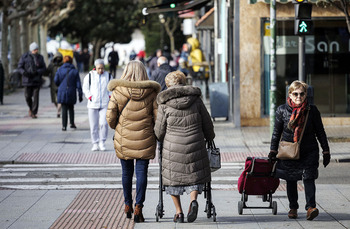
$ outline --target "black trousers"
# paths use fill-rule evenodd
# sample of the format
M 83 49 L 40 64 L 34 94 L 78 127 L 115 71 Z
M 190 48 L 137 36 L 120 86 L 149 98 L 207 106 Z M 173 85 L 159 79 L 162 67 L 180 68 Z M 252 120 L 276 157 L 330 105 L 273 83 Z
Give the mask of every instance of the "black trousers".
M 38 111 L 39 103 L 39 96 L 40 86 L 28 86 L 26 87 L 25 88 L 25 96 L 26 102 L 28 106 L 30 111 L 31 111 L 33 115 L 36 115 Z M 32 98 L 33 96 L 33 100 Z
M 115 80 L 116 74 L 116 65 L 110 65 L 109 67 L 109 71 Z
M 314 208 L 316 207 L 316 191 L 315 180 L 313 179 L 309 179 L 307 180 L 303 180 L 304 186 L 306 203 L 305 208 L 306 210 L 311 207 Z M 298 202 L 298 198 L 297 181 L 287 181 L 287 194 L 289 202 L 289 205 L 290 209 L 298 209 L 299 207 Z
M 62 127 L 67 127 L 68 117 L 68 111 L 69 113 L 70 125 L 75 125 L 74 122 L 74 105 L 72 104 L 63 104 L 62 102 L 61 106 L 62 116 Z

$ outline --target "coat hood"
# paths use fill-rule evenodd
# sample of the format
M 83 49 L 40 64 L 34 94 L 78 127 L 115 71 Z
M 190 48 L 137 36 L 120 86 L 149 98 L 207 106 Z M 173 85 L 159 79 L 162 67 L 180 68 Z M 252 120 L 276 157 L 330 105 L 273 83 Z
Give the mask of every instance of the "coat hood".
M 201 92 L 200 88 L 191 86 L 174 86 L 158 94 L 157 99 L 157 103 L 160 104 L 165 104 L 171 107 L 178 109 L 183 109 L 188 107 L 192 105 L 192 104 L 197 98 L 201 96 Z
M 63 57 L 61 53 L 60 52 L 56 52 L 56 53 L 53 57 L 53 62 L 58 63 L 62 62 L 63 61 Z
M 142 99 L 146 96 L 154 91 L 157 93 L 161 90 L 161 88 L 160 84 L 154 81 L 149 80 L 141 81 L 131 81 L 120 79 L 114 79 L 109 82 L 107 88 L 110 92 L 116 90 L 121 93 L 127 97 L 132 99 L 134 100 L 138 100 Z
M 191 45 L 191 50 L 194 50 L 200 47 L 200 44 L 198 39 L 191 37 L 187 39 L 187 43 Z

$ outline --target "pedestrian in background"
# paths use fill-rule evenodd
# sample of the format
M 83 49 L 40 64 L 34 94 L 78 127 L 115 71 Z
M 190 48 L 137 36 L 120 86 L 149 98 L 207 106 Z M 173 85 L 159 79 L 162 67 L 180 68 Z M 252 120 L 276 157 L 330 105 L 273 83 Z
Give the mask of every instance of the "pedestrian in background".
M 42 76 L 46 71 L 46 65 L 43 56 L 38 53 L 39 48 L 37 43 L 34 42 L 30 44 L 29 49 L 30 51 L 22 55 L 19 61 L 18 65 L 18 69 L 22 76 L 22 84 L 25 88 L 25 96 L 26 102 L 29 108 L 28 115 L 33 118 L 37 118 L 37 116 L 39 105 L 39 93 L 42 82 Z
M 84 72 L 88 72 L 89 71 L 90 55 L 90 54 L 87 48 L 84 48 L 83 51 L 82 55 L 82 59 L 84 66 Z
M 106 119 L 106 115 L 110 94 L 107 89 L 108 84 L 110 79 L 110 74 L 104 70 L 104 59 L 96 59 L 94 63 L 96 69 L 91 71 L 84 77 L 83 86 L 83 91 L 85 96 L 88 100 L 87 104 L 89 120 L 91 136 L 92 143 L 93 145 L 91 150 L 94 151 L 99 151 L 97 150 L 106 151 L 105 142 L 107 138 L 108 132 L 108 125 Z
M 82 48 L 78 48 L 74 53 L 74 57 L 76 61 L 77 65 L 77 68 L 79 72 L 80 73 L 84 72 L 84 60 L 83 53 L 81 49 Z
M 54 80 L 58 87 L 57 98 L 57 103 L 61 104 L 62 108 L 62 131 L 66 131 L 67 127 L 68 117 L 68 113 L 69 111 L 70 128 L 77 129 L 74 120 L 74 105 L 77 100 L 77 91 L 79 96 L 79 102 L 83 102 L 83 96 L 80 78 L 78 70 L 74 67 L 73 62 L 73 58 L 70 56 L 63 56 L 63 64 L 57 71 Z
M 61 104 L 57 102 L 57 98 L 58 88 L 54 80 L 57 71 L 63 64 L 63 57 L 61 53 L 59 52 L 55 52 L 57 53 L 53 56 L 52 60 L 47 69 L 47 74 L 50 80 L 50 91 L 51 99 L 52 103 L 54 103 L 57 109 L 57 118 L 59 118 L 61 113 Z
M 116 76 L 116 70 L 119 63 L 119 56 L 117 51 L 115 51 L 113 46 L 112 45 L 112 50 L 109 54 L 108 56 L 109 68 L 110 71 L 109 71 L 112 75 L 114 79 Z
M 158 68 L 153 71 L 152 76 L 151 74 L 150 80 L 153 80 L 157 82 L 161 85 L 161 91 L 162 91 L 168 88 L 167 87 L 165 83 L 165 78 L 167 74 L 173 71 L 171 67 L 168 63 L 168 59 L 166 57 L 162 56 L 158 58 L 157 61 Z
M 156 96 L 160 90 L 160 85 L 156 82 L 148 80 L 147 72 L 142 62 L 137 61 L 130 61 L 126 66 L 120 80 L 115 79 L 110 82 L 107 89 L 113 92 L 108 106 L 107 115 L 107 121 L 110 127 L 115 130 L 114 139 L 114 145 L 117 156 L 120 160 L 122 168 L 122 181 L 124 196 L 125 207 L 124 211 L 129 219 L 133 211 L 132 188 L 132 182 L 134 170 L 134 161 L 136 160 L 135 168 L 136 178 L 136 196 L 134 218 L 134 222 L 144 222 L 142 210 L 145 199 L 147 184 L 147 176 L 149 160 L 155 158 L 156 142 L 156 138 L 153 130 L 157 112 Z
M 157 49 L 155 54 L 154 55 L 149 61 L 148 66 L 149 66 L 148 70 L 149 74 L 149 77 L 151 77 L 153 72 L 154 71 L 158 68 L 157 61 L 160 56 L 162 56 L 162 51 L 161 49 Z
M 270 151 L 269 156 L 270 160 L 275 160 L 278 153 L 278 147 L 281 140 L 291 142 L 296 142 L 300 140 L 300 136 L 305 122 L 307 122 L 305 128 L 301 141 L 300 148 L 300 160 L 277 160 L 276 176 L 287 181 L 287 194 L 289 202 L 289 206 L 290 210 L 288 214 L 289 218 L 294 219 L 298 217 L 297 211 L 299 207 L 298 202 L 297 180 L 303 180 L 305 193 L 306 203 L 305 208 L 307 212 L 306 219 L 311 220 L 318 216 L 319 212 L 316 206 L 316 190 L 315 181 L 318 177 L 319 157 L 319 151 L 318 140 L 323 151 L 323 164 L 325 168 L 330 163 L 330 152 L 326 134 L 323 125 L 320 113 L 316 106 L 308 103 L 307 98 L 307 91 L 308 85 L 301 81 L 296 80 L 289 86 L 287 103 L 282 105 L 277 108 L 275 116 L 275 123 L 271 141 Z M 307 121 L 306 119 L 307 111 L 309 113 Z
M 162 156 L 162 179 L 166 193 L 171 195 L 176 211 L 173 221 L 183 223 L 184 221 L 184 216 L 181 204 L 180 196 L 185 192 L 190 195 L 191 200 L 187 217 L 187 222 L 193 222 L 197 219 L 198 207 L 197 196 L 202 192 L 205 184 L 211 181 L 211 173 L 205 140 L 212 141 L 215 136 L 213 124 L 210 116 L 206 108 L 201 99 L 201 91 L 198 87 L 186 86 L 186 76 L 180 71 L 175 71 L 168 74 L 165 79 L 168 89 L 162 92 L 157 96 L 158 112 L 154 130 L 159 141 L 163 143 Z

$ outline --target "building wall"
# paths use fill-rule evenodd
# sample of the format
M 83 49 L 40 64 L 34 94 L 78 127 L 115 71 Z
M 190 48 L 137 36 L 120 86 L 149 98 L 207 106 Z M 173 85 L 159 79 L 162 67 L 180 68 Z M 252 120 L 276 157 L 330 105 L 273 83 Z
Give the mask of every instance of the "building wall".
M 262 72 L 261 67 L 261 18 L 270 18 L 270 5 L 263 3 L 249 4 L 247 0 L 245 1 L 240 1 L 240 92 L 241 126 L 262 126 L 269 125 L 269 117 L 261 117 L 261 88 L 261 76 Z M 334 17 L 344 16 L 342 13 L 329 5 L 325 8 L 322 2 L 321 4 L 313 4 L 312 17 L 323 17 L 327 16 Z M 294 18 L 294 5 L 291 3 L 284 4 L 276 3 L 276 19 L 285 17 L 290 18 Z M 325 125 L 350 125 L 350 118 L 330 118 L 323 118 Z

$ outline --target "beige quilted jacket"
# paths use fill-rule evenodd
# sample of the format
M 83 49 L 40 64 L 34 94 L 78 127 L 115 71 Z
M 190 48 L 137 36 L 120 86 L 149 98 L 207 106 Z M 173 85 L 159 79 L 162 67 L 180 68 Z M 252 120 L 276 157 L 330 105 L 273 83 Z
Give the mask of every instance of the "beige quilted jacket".
M 160 89 L 160 85 L 154 81 L 130 81 L 118 79 L 113 79 L 108 85 L 108 90 L 112 92 L 111 98 L 109 102 L 106 116 L 109 126 L 113 129 L 115 129 L 114 140 L 114 147 L 118 158 L 127 160 L 130 159 L 152 159 L 155 157 L 156 143 L 156 138 L 153 130 L 158 107 L 156 101 L 156 97 Z

